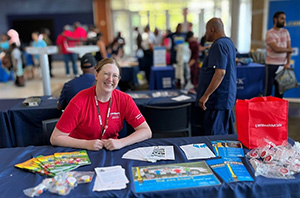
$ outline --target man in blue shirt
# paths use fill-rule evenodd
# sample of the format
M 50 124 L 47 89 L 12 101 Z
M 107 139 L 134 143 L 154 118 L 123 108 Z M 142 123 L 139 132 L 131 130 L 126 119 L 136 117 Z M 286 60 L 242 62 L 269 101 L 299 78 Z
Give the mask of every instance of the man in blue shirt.
M 60 110 L 65 109 L 69 102 L 76 94 L 82 90 L 90 87 L 94 85 L 95 83 L 95 71 L 94 67 L 95 67 L 97 63 L 94 57 L 90 54 L 85 54 L 81 59 L 81 68 L 83 72 L 84 73 L 80 76 L 75 78 L 65 83 L 60 96 L 58 103 L 58 109 Z
M 197 94 L 197 100 L 200 107 L 203 111 L 202 121 L 203 135 L 221 135 L 235 132 L 233 128 L 234 115 L 232 109 L 235 103 L 236 95 L 236 67 L 235 62 L 236 54 L 236 50 L 230 38 L 225 36 L 223 22 L 218 18 L 211 18 L 206 25 L 206 40 L 213 43 L 209 51 L 209 55 L 204 60 L 200 73 Z

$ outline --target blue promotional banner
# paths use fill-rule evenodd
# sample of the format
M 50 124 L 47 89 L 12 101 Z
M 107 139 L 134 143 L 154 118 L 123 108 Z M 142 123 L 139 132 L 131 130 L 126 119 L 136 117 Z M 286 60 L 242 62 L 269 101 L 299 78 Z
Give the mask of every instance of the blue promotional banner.
M 273 17 L 274 13 L 278 11 L 282 11 L 285 12 L 286 16 L 286 26 L 285 28 L 289 31 L 291 39 L 291 45 L 294 50 L 293 51 L 291 58 L 291 67 L 293 67 L 296 75 L 297 81 L 300 82 L 300 58 L 299 54 L 300 42 L 300 14 L 299 10 L 300 6 L 300 1 L 298 0 L 270 0 L 269 3 L 269 12 L 267 24 L 268 24 L 268 30 L 272 28 L 273 26 Z M 300 98 L 300 88 L 294 88 L 289 90 L 284 93 L 284 97 L 291 98 Z

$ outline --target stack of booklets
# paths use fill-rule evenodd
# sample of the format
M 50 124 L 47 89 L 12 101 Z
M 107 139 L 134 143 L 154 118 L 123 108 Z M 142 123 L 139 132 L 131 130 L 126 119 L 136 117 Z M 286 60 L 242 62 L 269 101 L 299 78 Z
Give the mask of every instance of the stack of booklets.
M 221 157 L 221 158 L 214 159 L 208 160 L 206 161 L 209 166 L 227 183 L 229 182 L 242 181 L 254 181 L 252 177 L 247 170 L 242 161 L 239 157 L 244 157 L 244 153 L 242 144 L 240 141 L 224 140 L 218 140 L 216 141 L 211 141 L 212 146 L 216 156 Z
M 52 155 L 45 156 L 41 155 L 30 159 L 22 163 L 16 164 L 15 167 L 38 173 L 43 175 L 54 176 L 59 173 L 66 172 L 68 172 L 77 168 L 83 165 L 87 165 L 91 163 L 87 153 L 84 149 L 80 151 L 71 152 L 55 153 Z

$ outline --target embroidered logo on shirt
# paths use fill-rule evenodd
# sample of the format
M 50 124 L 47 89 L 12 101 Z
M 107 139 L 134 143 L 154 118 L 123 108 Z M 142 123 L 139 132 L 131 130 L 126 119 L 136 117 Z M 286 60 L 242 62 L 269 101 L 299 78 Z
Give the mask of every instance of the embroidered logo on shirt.
M 141 112 L 140 114 L 139 114 L 135 117 L 138 121 L 142 116 Z
M 110 114 L 112 119 L 119 119 L 120 117 L 120 112 L 111 112 Z

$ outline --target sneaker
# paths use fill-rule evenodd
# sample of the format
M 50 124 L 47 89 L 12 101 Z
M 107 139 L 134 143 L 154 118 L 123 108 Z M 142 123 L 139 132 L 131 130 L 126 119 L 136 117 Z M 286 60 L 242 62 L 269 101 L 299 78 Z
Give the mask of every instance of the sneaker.
M 70 74 L 66 74 L 66 77 L 69 78 L 72 76 Z

